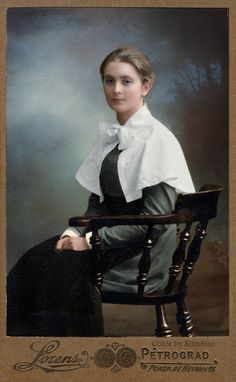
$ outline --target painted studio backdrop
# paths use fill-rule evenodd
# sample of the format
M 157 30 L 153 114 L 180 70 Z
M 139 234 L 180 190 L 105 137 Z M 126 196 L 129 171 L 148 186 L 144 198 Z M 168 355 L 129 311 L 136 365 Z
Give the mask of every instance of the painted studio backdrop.
M 201 269 L 198 273 L 212 284 L 216 282 L 224 288 L 223 297 L 210 304 L 209 315 L 214 315 L 215 324 L 206 330 L 211 334 L 227 334 L 227 284 L 228 186 L 228 17 L 226 9 L 126 8 L 14 8 L 8 10 L 8 78 L 7 167 L 8 191 L 7 203 L 8 209 L 8 269 L 12 267 L 23 253 L 31 247 L 50 237 L 61 233 L 67 225 L 69 217 L 82 214 L 86 208 L 88 193 L 78 183 L 75 178 L 76 171 L 96 140 L 98 121 L 110 119 L 113 115 L 106 105 L 99 73 L 100 62 L 112 50 L 121 45 L 132 45 L 141 49 L 150 57 L 156 73 L 156 82 L 148 97 L 150 111 L 174 133 L 182 145 L 196 188 L 205 183 L 223 184 L 224 190 L 220 198 L 218 218 L 209 225 L 208 243 L 204 246 L 206 255 L 200 264 Z M 203 319 L 204 328 L 208 324 Z

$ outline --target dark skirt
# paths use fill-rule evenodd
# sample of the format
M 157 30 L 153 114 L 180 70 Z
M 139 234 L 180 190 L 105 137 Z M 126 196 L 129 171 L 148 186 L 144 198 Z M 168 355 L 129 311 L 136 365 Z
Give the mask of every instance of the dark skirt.
M 59 236 L 55 236 L 34 247 L 21 257 L 21 258 L 8 275 L 7 286 L 7 335 L 12 336 L 101 336 L 104 334 L 102 312 L 100 294 L 96 287 L 92 284 L 91 255 L 91 251 L 84 251 L 78 252 L 67 250 L 59 254 L 55 253 L 54 249 Z

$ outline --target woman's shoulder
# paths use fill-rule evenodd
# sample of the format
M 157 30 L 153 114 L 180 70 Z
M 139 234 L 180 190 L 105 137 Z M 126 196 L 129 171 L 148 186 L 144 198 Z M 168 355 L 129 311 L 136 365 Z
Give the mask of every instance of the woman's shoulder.
M 152 118 L 151 131 L 149 142 L 157 141 L 161 144 L 168 144 L 170 143 L 175 145 L 179 145 L 179 142 L 174 133 L 162 122 L 158 119 L 154 117 Z

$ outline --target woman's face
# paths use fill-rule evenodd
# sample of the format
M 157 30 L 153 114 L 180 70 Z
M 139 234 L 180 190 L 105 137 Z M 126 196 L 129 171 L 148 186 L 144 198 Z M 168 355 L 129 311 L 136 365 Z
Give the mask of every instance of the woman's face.
M 105 68 L 104 73 L 104 79 L 103 83 L 105 96 L 108 104 L 117 114 L 117 118 L 120 124 L 124 124 L 143 104 L 143 99 L 150 89 L 152 85 L 148 82 L 142 83 L 141 79 L 137 71 L 134 66 L 129 63 L 123 62 L 117 60 L 108 63 Z

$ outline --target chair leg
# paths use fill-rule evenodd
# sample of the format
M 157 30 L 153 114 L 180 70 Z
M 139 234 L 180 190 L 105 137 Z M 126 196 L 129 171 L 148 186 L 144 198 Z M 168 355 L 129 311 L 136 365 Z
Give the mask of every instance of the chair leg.
M 184 299 L 176 302 L 177 308 L 176 320 L 179 325 L 179 333 L 182 335 L 180 336 L 188 337 L 192 337 L 193 335 L 193 327 L 191 315 L 187 308 L 186 304 Z
M 165 307 L 166 306 L 158 304 L 154 307 L 156 307 L 156 311 L 157 327 L 155 333 L 156 336 L 161 337 L 171 337 L 172 335 L 172 331 L 170 327 L 167 322 Z

